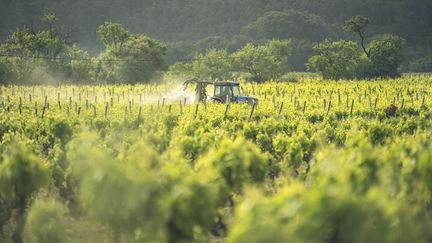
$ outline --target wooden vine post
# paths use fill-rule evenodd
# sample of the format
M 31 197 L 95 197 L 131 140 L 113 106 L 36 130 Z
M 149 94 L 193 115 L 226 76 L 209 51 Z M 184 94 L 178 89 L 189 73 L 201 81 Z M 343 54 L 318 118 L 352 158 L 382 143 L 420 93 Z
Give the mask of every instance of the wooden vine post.
M 332 103 L 330 99 L 328 106 L 327 113 L 326 111 L 326 115 L 327 117 L 331 109 L 331 105 Z
M 198 113 L 199 103 L 197 103 L 195 108 L 194 119 L 196 118 Z
M 305 114 L 307 103 L 308 102 L 304 101 L 302 113 Z
M 229 102 L 227 105 L 226 103 L 226 110 L 225 108 L 224 118 L 226 118 L 230 107 L 230 106 Z
M 283 109 L 284 103 L 285 102 L 281 102 L 281 104 L 279 110 L 279 115 L 280 115 Z
M 107 101 L 105 105 L 105 109 L 104 116 L 106 120 L 108 116 L 108 109 L 109 105 Z
M 255 101 L 252 105 L 249 117 L 248 121 L 250 121 L 252 118 L 256 105 Z

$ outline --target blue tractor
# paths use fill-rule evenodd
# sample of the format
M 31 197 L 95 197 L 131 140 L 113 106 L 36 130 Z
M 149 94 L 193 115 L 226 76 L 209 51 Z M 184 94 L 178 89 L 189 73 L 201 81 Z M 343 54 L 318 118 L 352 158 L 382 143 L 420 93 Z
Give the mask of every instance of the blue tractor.
M 195 78 L 189 80 L 184 83 L 185 89 L 192 84 L 196 85 L 196 89 L 195 87 L 197 101 L 204 102 L 209 99 L 215 102 L 225 103 L 229 102 L 240 103 L 248 103 L 251 105 L 258 103 L 258 99 L 253 97 L 246 96 L 242 96 L 240 90 L 240 82 L 216 81 L 203 81 Z M 207 94 L 207 85 L 214 85 L 214 92 L 212 97 Z
M 225 82 L 215 82 L 213 83 L 214 87 L 214 95 L 209 98 L 214 101 L 223 103 L 227 103 L 227 99 L 229 99 L 229 102 L 240 103 L 247 103 L 251 104 L 258 103 L 258 99 L 253 97 L 246 96 L 242 96 L 240 90 L 240 83 L 238 82 L 227 82 L 223 81 Z

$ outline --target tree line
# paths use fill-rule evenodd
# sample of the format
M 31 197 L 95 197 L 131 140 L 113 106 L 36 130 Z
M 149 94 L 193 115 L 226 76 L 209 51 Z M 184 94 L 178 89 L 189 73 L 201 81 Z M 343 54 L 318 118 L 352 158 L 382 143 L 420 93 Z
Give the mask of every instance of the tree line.
M 45 12 L 52 12 L 62 17 L 60 21 L 71 40 L 78 42 L 78 46 L 97 56 L 106 47 L 97 40 L 97 28 L 106 21 L 120 23 L 133 33 L 145 33 L 164 42 L 169 46 L 167 60 L 170 65 L 182 59 L 194 58 L 194 52 L 205 52 L 209 48 L 218 48 L 222 46 L 232 51 L 239 49 L 247 43 L 262 44 L 272 39 L 292 39 L 293 51 L 289 61 L 291 69 L 295 71 L 304 71 L 308 68 L 304 65 L 312 54 L 312 46 L 326 38 L 355 40 L 341 29 L 345 20 L 353 16 L 360 15 L 367 16 L 371 21 L 369 28 L 370 38 L 385 33 L 392 33 L 406 39 L 405 60 L 402 65 L 403 71 L 431 71 L 432 53 L 432 18 L 430 14 L 432 7 L 432 2 L 428 0 L 300 0 L 289 0 L 285 1 L 275 0 L 264 1 L 252 0 L 214 1 L 206 0 L 142 1 L 130 0 L 125 2 L 120 0 L 94 1 L 78 0 L 72 1 L 34 0 L 30 1 L 18 0 L 3 0 L 0 9 L 0 40 L 2 41 L 18 26 L 31 23 L 38 24 L 39 17 Z
M 212 80 L 241 79 L 260 82 L 271 80 L 288 80 L 282 76 L 294 68 L 290 62 L 295 51 L 298 47 L 295 40 L 285 38 L 273 39 L 257 44 L 251 41 L 244 39 L 242 44 L 231 42 L 232 48 L 222 45 L 223 41 L 217 38 L 207 39 L 207 47 L 194 53 L 193 58 L 185 59 L 170 65 L 168 60 L 171 46 L 144 34 L 132 34 L 119 23 L 105 22 L 97 28 L 98 38 L 105 47 L 99 55 L 93 57 L 75 43 L 70 43 L 67 37 L 58 26 L 58 18 L 53 14 L 47 14 L 43 16 L 44 25 L 40 28 L 23 26 L 10 34 L 0 46 L 0 83 L 56 83 L 60 82 L 101 84 L 102 83 L 146 83 L 159 80 L 166 71 L 170 74 L 181 75 L 189 78 L 208 79 Z M 310 57 L 306 64 L 309 70 L 321 72 L 324 79 L 366 79 L 382 77 L 396 77 L 400 75 L 400 65 L 404 62 L 403 51 L 406 41 L 399 36 L 387 34 L 369 40 L 367 33 L 370 20 L 362 16 L 355 16 L 346 21 L 344 29 L 348 33 L 358 35 L 359 41 L 325 39 L 311 48 L 314 54 Z
M 99 39 L 105 46 L 104 50 L 96 57 L 91 56 L 88 52 L 78 47 L 77 43 L 70 43 L 56 26 L 57 18 L 54 14 L 46 14 L 43 18 L 45 24 L 42 28 L 37 29 L 24 26 L 18 29 L 10 35 L 6 39 L 0 46 L 0 79 L 3 84 L 11 83 L 20 84 L 25 83 L 29 84 L 66 82 L 75 83 L 145 83 L 157 78 L 165 66 L 165 58 L 167 49 L 166 44 L 142 34 L 132 34 L 119 24 L 107 22 L 98 27 L 97 33 Z

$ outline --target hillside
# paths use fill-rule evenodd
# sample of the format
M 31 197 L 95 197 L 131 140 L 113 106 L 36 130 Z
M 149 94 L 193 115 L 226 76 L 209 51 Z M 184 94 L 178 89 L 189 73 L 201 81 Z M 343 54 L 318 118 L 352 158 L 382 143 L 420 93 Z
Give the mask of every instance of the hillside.
M 71 42 L 75 42 L 93 54 L 99 53 L 103 46 L 97 39 L 96 30 L 99 25 L 107 20 L 120 23 L 132 32 L 146 34 L 171 44 L 171 62 L 186 57 L 192 52 L 212 47 L 237 48 L 246 42 L 275 38 L 296 38 L 295 46 L 300 52 L 292 58 L 299 59 L 300 63 L 306 59 L 311 42 L 315 42 L 327 37 L 339 38 L 348 37 L 341 27 L 345 20 L 354 15 L 363 15 L 369 17 L 372 23 L 368 30 L 368 34 L 372 38 L 375 34 L 388 32 L 399 35 L 406 39 L 409 47 L 407 53 L 411 60 L 430 55 L 432 44 L 432 2 L 428 0 L 273 0 L 235 0 L 231 1 L 213 0 L 147 0 L 143 1 L 131 0 L 126 1 L 114 0 L 99 1 L 81 0 L 72 1 L 36 0 L 31 1 L 19 0 L 2 0 L 0 12 L 0 41 L 16 28 L 23 25 L 40 26 L 40 16 L 47 12 L 55 13 L 59 17 L 61 26 L 68 35 Z M 298 69 L 302 64 L 295 64 Z M 217 36 L 222 38 L 209 38 Z

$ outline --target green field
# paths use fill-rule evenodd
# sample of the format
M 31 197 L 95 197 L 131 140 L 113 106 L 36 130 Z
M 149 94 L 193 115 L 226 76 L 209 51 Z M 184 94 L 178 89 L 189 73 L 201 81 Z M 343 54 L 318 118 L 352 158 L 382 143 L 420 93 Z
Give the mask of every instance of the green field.
M 194 103 L 192 90 L 183 91 L 179 83 L 171 82 L 155 85 L 43 86 L 0 86 L 0 194 L 0 210 L 1 242 L 12 242 L 15 226 L 24 223 L 23 237 L 26 242 L 308 242 L 431 242 L 432 144 L 431 140 L 432 116 L 432 75 L 407 75 L 397 79 L 373 81 L 323 81 L 318 78 L 304 77 L 297 83 L 241 83 L 243 93 L 260 99 L 256 107 L 246 104 Z

